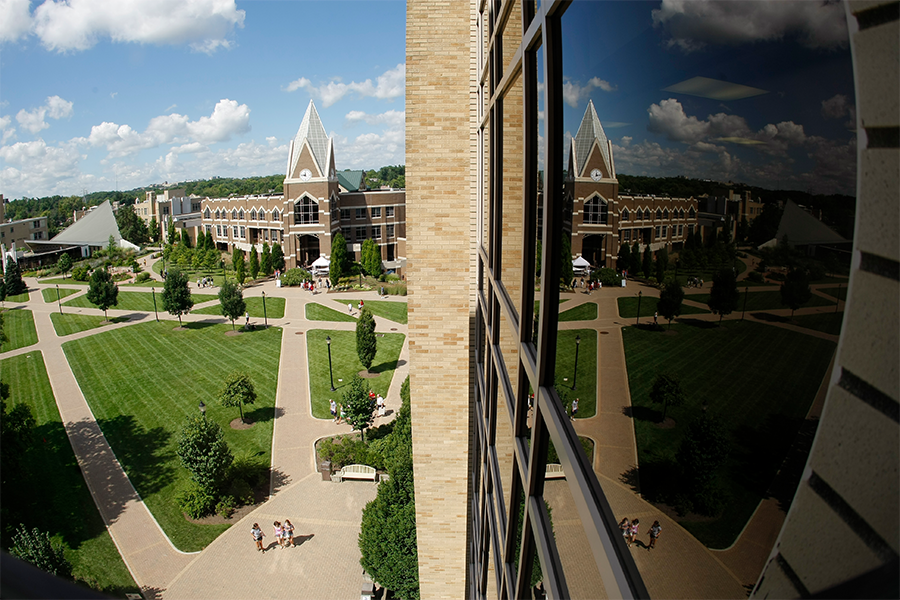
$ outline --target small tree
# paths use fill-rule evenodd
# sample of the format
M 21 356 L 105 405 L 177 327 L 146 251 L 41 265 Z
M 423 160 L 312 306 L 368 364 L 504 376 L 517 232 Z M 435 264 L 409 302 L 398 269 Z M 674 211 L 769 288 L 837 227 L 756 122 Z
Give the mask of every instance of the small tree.
M 30 531 L 21 523 L 13 536 L 13 544 L 10 550 L 11 554 L 29 563 L 46 572 L 59 577 L 67 578 L 71 577 L 72 566 L 64 556 L 63 546 L 52 541 L 49 534 L 36 528 Z
M 622 243 L 619 249 L 617 257 L 616 268 L 620 272 L 628 270 L 630 265 L 630 246 L 626 243 Z
M 223 482 L 234 459 L 233 455 L 228 446 L 221 428 L 216 422 L 208 419 L 204 416 L 189 416 L 183 425 L 176 451 L 184 467 L 190 471 L 193 479 L 206 490 L 213 491 Z
M 221 255 L 219 251 L 214 248 L 216 247 L 211 247 L 204 252 L 203 266 L 208 270 L 214 270 L 218 268 L 221 259 Z
M 633 276 L 637 276 L 641 269 L 641 261 L 640 244 L 636 239 L 631 248 L 629 256 L 629 264 L 628 271 Z
M 174 245 L 176 241 L 176 233 L 171 215 L 167 221 L 167 244 Z
M 653 273 L 653 261 L 652 254 L 649 243 L 645 248 L 643 253 L 642 266 L 642 270 L 645 277 L 649 278 Z
M 197 235 L 196 246 L 195 246 L 197 250 L 205 250 L 206 246 L 206 236 L 202 229 L 199 229 Z M 195 257 L 198 253 L 195 253 Z
M 260 270 L 260 264 L 258 255 L 254 244 L 251 248 L 249 260 L 249 272 L 251 280 L 255 280 L 259 274 Z
M 18 263 L 11 257 L 7 257 L 5 277 L 4 278 L 6 296 L 12 296 L 27 292 L 27 287 L 22 278 Z
M 235 246 L 232 255 L 232 265 L 235 272 L 235 276 L 239 284 L 243 285 L 246 278 L 245 263 L 243 251 Z
M 661 293 L 657 308 L 660 314 L 669 321 L 669 328 L 671 327 L 671 323 L 674 318 L 680 315 L 684 296 L 684 292 L 680 284 L 677 280 L 673 279 L 666 284 Z
M 162 301 L 164 309 L 170 314 L 178 317 L 180 326 L 182 324 L 181 315 L 188 313 L 194 304 L 188 285 L 188 279 L 186 274 L 178 270 L 170 270 L 164 284 L 162 295 Z
M 284 253 L 281 245 L 276 242 L 272 248 L 272 267 L 273 273 L 275 269 L 276 269 L 283 273 L 285 269 L 285 264 Z
M 349 259 L 346 247 L 346 241 L 342 234 L 338 231 L 332 239 L 332 243 L 329 270 L 329 278 L 333 287 L 337 286 L 340 278 L 343 277 L 349 268 Z
M 156 243 L 160 240 L 159 224 L 155 216 L 153 216 L 150 221 L 148 228 L 148 232 L 149 238 L 152 243 Z
M 240 371 L 235 371 L 230 374 L 226 378 L 222 389 L 219 394 L 219 400 L 224 407 L 232 407 L 236 406 L 239 408 L 241 421 L 244 422 L 243 405 L 254 404 L 257 397 L 252 381 L 247 373 Z
M 806 270 L 802 268 L 797 268 L 789 271 L 784 282 L 781 286 L 780 290 L 781 296 L 781 304 L 791 307 L 791 320 L 796 309 L 801 307 L 809 301 L 812 295 L 809 283 L 808 275 Z
M 71 256 L 66 253 L 61 255 L 57 263 L 57 267 L 63 274 L 65 278 L 69 270 L 71 270 L 73 263 Z
M 242 316 L 246 310 L 246 304 L 242 296 L 242 291 L 236 283 L 229 280 L 225 280 L 220 288 L 218 295 L 223 315 L 231 320 L 234 332 L 235 328 L 234 322 Z
M 268 243 L 264 241 L 262 248 L 261 266 L 261 270 L 265 276 L 271 275 L 274 271 L 273 262 L 273 258 Z
M 362 243 L 361 254 L 361 263 L 366 274 L 372 277 L 378 277 L 382 272 L 382 267 L 381 252 L 377 243 L 371 239 L 367 239 Z
M 182 229 L 181 236 L 181 241 L 182 245 L 186 248 L 192 248 L 191 238 L 189 233 L 187 229 Z
M 732 268 L 727 268 L 717 271 L 714 276 L 713 283 L 707 303 L 711 311 L 715 314 L 719 314 L 721 322 L 723 316 L 731 313 L 737 308 L 740 296 L 739 292 L 737 288 L 736 279 Z
M 357 352 L 360 362 L 368 372 L 371 366 L 377 351 L 377 339 L 375 335 L 376 324 L 374 318 L 368 308 L 364 306 L 356 325 L 356 340 Z
M 365 440 L 365 429 L 371 425 L 374 419 L 374 413 L 375 407 L 366 390 L 362 378 L 355 374 L 346 390 L 343 394 L 343 404 L 346 421 L 352 426 L 353 430 L 360 431 L 362 439 Z
M 664 405 L 662 420 L 665 421 L 668 407 L 677 407 L 683 405 L 686 400 L 685 394 L 681 388 L 679 380 L 674 375 L 664 374 L 659 374 L 656 379 L 652 387 L 650 394 L 651 402 Z
M 669 262 L 668 252 L 665 247 L 656 252 L 656 274 L 657 280 L 661 285 L 665 279 L 665 274 L 668 268 Z
M 94 271 L 91 277 L 87 297 L 88 301 L 104 311 L 105 318 L 108 320 L 107 309 L 111 306 L 116 306 L 118 302 L 117 297 L 119 290 L 108 271 L 102 268 Z
M 563 232 L 562 241 L 559 259 L 561 261 L 560 268 L 560 275 L 561 283 L 566 286 L 570 285 L 574 276 L 574 268 L 572 263 L 571 242 L 569 235 Z

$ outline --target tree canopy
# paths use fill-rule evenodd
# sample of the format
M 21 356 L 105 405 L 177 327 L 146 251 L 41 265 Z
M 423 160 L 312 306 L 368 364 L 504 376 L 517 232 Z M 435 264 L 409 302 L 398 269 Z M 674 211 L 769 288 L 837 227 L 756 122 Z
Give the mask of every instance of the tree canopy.
M 65 253 L 60 256 L 57 262 L 57 268 L 63 273 L 64 277 L 72 267 L 73 263 L 72 259 L 70 255 Z
M 142 245 L 147 243 L 150 239 L 148 229 L 146 224 L 134 211 L 133 206 L 128 205 L 119 208 L 116 214 L 116 219 L 120 234 L 125 239 L 137 245 Z
M 681 314 L 682 302 L 684 298 L 684 292 L 679 282 L 674 278 L 666 283 L 661 293 L 657 308 L 660 314 L 669 321 L 669 329 L 673 319 Z
M 239 284 L 243 285 L 246 278 L 246 270 L 243 251 L 235 245 L 232 255 L 232 264 L 236 278 Z
M 186 274 L 179 270 L 175 269 L 169 271 L 164 283 L 162 294 L 162 300 L 164 309 L 170 314 L 178 317 L 181 326 L 181 315 L 190 311 L 194 304 L 191 295 L 188 285 L 188 279 Z
M 229 374 L 226 378 L 223 387 L 218 396 L 219 400 L 224 407 L 232 407 L 237 406 L 240 411 L 240 418 L 243 423 L 244 417 L 242 409 L 243 405 L 254 404 L 257 397 L 251 378 L 246 372 L 238 370 Z
M 668 374 L 659 374 L 654 382 L 650 392 L 650 398 L 652 402 L 663 405 L 663 409 L 662 420 L 665 421 L 667 414 L 667 410 L 670 406 L 675 407 L 682 406 L 687 399 L 676 376 Z
M 226 279 L 221 286 L 218 295 L 223 315 L 231 320 L 234 332 L 235 327 L 234 322 L 244 314 L 246 310 L 246 304 L 243 298 L 241 288 L 234 282 Z
M 377 352 L 377 339 L 375 333 L 376 326 L 374 318 L 368 307 L 364 306 L 357 322 L 356 329 L 356 342 L 357 352 L 360 362 L 368 372 L 370 368 Z
M 258 254 L 254 244 L 251 248 L 249 260 L 249 272 L 251 280 L 255 280 L 259 274 L 260 270 L 260 264 Z
M 372 239 L 367 239 L 362 243 L 361 254 L 361 263 L 366 274 L 372 277 L 378 277 L 382 272 L 382 265 L 381 252 L 377 243 Z
M 5 296 L 11 296 L 17 295 L 27 291 L 27 286 L 22 278 L 18 263 L 9 255 L 6 262 L 6 270 L 4 278 L 5 290 Z
M 355 431 L 360 431 L 364 440 L 365 438 L 365 429 L 371 425 L 374 419 L 374 412 L 375 406 L 373 401 L 369 396 L 362 379 L 358 375 L 354 375 L 351 381 L 343 395 L 343 405 L 345 413 L 345 419 L 352 427 Z
M 346 247 L 346 241 L 343 235 L 338 231 L 332 238 L 331 255 L 329 269 L 329 278 L 333 287 L 337 286 L 340 278 L 344 276 L 349 269 L 350 263 L 350 259 Z
M 270 275 L 274 272 L 273 261 L 273 257 L 268 243 L 264 241 L 262 248 L 262 254 L 260 264 L 260 269 L 264 275 L 268 277 Z
M 272 258 L 272 265 L 273 273 L 276 268 L 279 272 L 284 272 L 285 268 L 285 262 L 284 253 L 281 244 L 276 242 L 273 246 L 271 254 Z
M 103 268 L 99 268 L 92 273 L 86 299 L 104 311 L 106 318 L 107 308 L 118 305 L 118 287 L 107 270 Z
M 209 491 L 216 490 L 220 484 L 226 480 L 226 474 L 234 459 L 233 455 L 224 438 L 224 434 L 220 426 L 215 421 L 207 419 L 204 415 L 189 416 L 183 425 L 176 451 L 183 465 L 191 473 L 192 477 L 200 486 Z
M 740 296 L 737 286 L 733 268 L 724 268 L 716 272 L 714 276 L 712 288 L 707 303 L 710 309 L 714 314 L 718 314 L 721 322 L 723 316 L 731 313 L 737 308 Z
M 793 318 L 793 314 L 796 309 L 801 307 L 809 301 L 812 294 L 809 284 L 809 278 L 806 269 L 802 268 L 796 268 L 789 271 L 784 282 L 781 286 L 780 290 L 781 298 L 781 303 L 791 308 L 791 318 Z

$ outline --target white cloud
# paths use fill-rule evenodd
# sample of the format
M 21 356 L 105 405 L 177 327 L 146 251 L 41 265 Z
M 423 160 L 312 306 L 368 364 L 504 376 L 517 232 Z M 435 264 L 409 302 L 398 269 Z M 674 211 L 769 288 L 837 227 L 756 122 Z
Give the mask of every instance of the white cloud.
M 287 84 L 283 89 L 288 92 L 292 92 L 302 88 L 306 88 L 310 95 L 321 100 L 323 107 L 329 107 L 351 92 L 355 92 L 361 97 L 372 97 L 382 99 L 390 99 L 402 96 L 405 92 L 405 63 L 401 63 L 377 77 L 374 84 L 370 78 L 362 82 L 353 82 L 346 84 L 336 78 L 329 82 L 315 86 L 309 79 L 302 77 Z
M 77 187 L 77 182 L 81 176 L 79 165 L 84 156 L 80 154 L 76 145 L 72 143 L 64 143 L 57 146 L 49 146 L 41 139 L 28 142 L 21 142 L 8 146 L 0 147 L 0 156 L 8 166 L 0 170 L 0 178 L 9 197 L 20 197 L 24 195 L 46 195 L 56 193 L 69 193 Z
M 390 127 L 397 127 L 405 125 L 405 111 L 393 110 L 378 114 L 368 114 L 362 111 L 350 111 L 345 118 L 349 123 L 358 122 L 364 122 L 370 125 L 386 124 Z
M 11 126 L 12 119 L 9 115 L 0 117 L 0 143 L 4 144 L 11 139 L 15 139 L 16 135 L 15 127 Z
M 248 106 L 229 99 L 222 99 L 217 103 L 211 116 L 192 121 L 187 116 L 176 113 L 154 117 L 144 132 L 139 132 L 127 125 L 105 122 L 93 127 L 89 136 L 78 140 L 93 147 L 104 147 L 109 153 L 110 157 L 121 157 L 165 144 L 195 142 L 203 145 L 230 140 L 232 136 L 250 132 L 249 118 L 250 110 Z
M 29 11 L 30 7 L 30 0 L 0 0 L 0 43 L 15 41 L 27 35 L 31 27 L 31 20 Z
M 582 86 L 579 82 L 574 82 L 568 78 L 564 78 L 563 91 L 563 97 L 565 102 L 574 108 L 577 108 L 581 101 L 589 96 L 593 88 L 598 88 L 606 92 L 612 92 L 617 90 L 617 86 L 595 76 Z
M 45 116 L 56 120 L 71 117 L 73 113 L 73 103 L 65 100 L 58 96 L 54 95 L 47 98 L 45 105 L 35 108 L 30 111 L 20 110 L 16 117 L 16 119 L 22 128 L 34 134 L 49 127 L 49 124 L 44 121 Z
M 751 2 L 736 2 L 728 0 L 663 0 L 660 8 L 652 10 L 652 17 L 654 25 L 665 30 L 670 37 L 666 43 L 671 47 L 677 47 L 686 52 L 700 49 L 707 45 L 736 45 L 761 41 L 772 41 L 795 36 L 804 46 L 812 48 L 829 48 L 846 45 L 848 41 L 847 27 L 842 3 L 801 0 L 759 0 Z
M 665 134 L 669 140 L 683 142 L 696 142 L 707 135 L 709 128 L 709 123 L 699 120 L 695 117 L 686 115 L 680 102 L 672 98 L 661 101 L 658 105 L 653 103 L 648 110 L 649 116 L 649 122 L 647 128 L 650 132 Z
M 0 0 L 0 38 L 0 42 L 17 39 L 30 29 L 47 49 L 61 52 L 82 51 L 94 46 L 100 39 L 108 38 L 115 42 L 127 42 L 157 44 L 189 44 L 197 51 L 211 53 L 220 48 L 230 47 L 229 35 L 238 27 L 243 27 L 245 11 L 237 9 L 234 0 L 156 0 L 149 2 L 142 0 L 68 0 L 64 1 L 46 0 L 28 16 L 28 0 Z M 16 17 L 15 23 L 6 23 L 6 12 Z M 28 27 L 23 29 L 26 18 Z
M 856 108 L 849 101 L 846 95 L 838 94 L 829 99 L 822 101 L 822 114 L 825 119 L 837 119 L 846 116 L 849 118 L 844 124 L 847 128 L 852 130 L 856 128 Z
M 381 133 L 364 133 L 352 139 L 346 136 L 334 134 L 335 152 L 340 168 L 377 168 L 384 165 L 405 163 L 405 113 L 401 111 L 389 111 L 380 115 L 370 115 L 357 111 L 352 111 L 346 116 L 349 121 L 355 120 L 388 125 Z

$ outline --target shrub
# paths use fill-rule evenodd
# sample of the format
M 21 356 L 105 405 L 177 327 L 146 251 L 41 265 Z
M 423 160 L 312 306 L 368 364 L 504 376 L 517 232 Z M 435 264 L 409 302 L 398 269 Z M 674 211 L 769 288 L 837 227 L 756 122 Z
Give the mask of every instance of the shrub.
M 605 286 L 609 286 L 620 287 L 622 276 L 612 268 L 602 268 L 591 273 L 591 280 L 596 281 L 600 281 Z
M 240 481 L 244 482 L 252 495 L 252 489 L 265 481 L 268 476 L 269 470 L 268 465 L 264 463 L 254 456 L 247 454 L 241 454 L 235 458 L 228 472 L 228 480 L 232 481 L 232 486 Z M 246 494 L 232 494 L 242 499 Z
M 390 282 L 399 281 L 400 281 L 400 277 L 397 275 L 392 273 L 390 274 L 386 274 L 385 277 L 384 281 Z
M 89 273 L 90 269 L 85 265 L 80 265 L 73 268 L 72 273 L 72 278 L 77 281 L 85 281 L 85 282 L 89 280 Z
M 282 285 L 287 286 L 299 286 L 307 281 L 311 281 L 312 277 L 308 271 L 300 268 L 293 268 L 286 271 L 282 277 Z
M 363 464 L 378 469 L 385 469 L 384 457 L 375 450 L 369 447 L 356 436 L 338 436 L 321 440 L 318 445 L 319 459 L 332 461 L 332 468 L 337 469 L 350 464 Z
M 753 271 L 748 274 L 747 279 L 752 282 L 759 283 L 764 282 L 764 278 L 763 274 L 757 271 Z
M 189 487 L 177 495 L 176 500 L 178 507 L 192 518 L 197 519 L 208 515 L 212 512 L 215 500 L 208 490 L 193 481 Z
M 229 496 L 225 496 L 216 504 L 216 513 L 226 519 L 231 517 L 235 510 L 235 501 L 233 497 Z
M 113 281 L 124 281 L 129 279 L 132 277 L 127 273 L 117 273 L 112 276 Z
M 136 276 L 135 281 L 136 283 L 140 283 L 145 282 L 150 280 L 151 278 L 150 274 L 146 272 L 141 272 Z
M 254 503 L 254 492 L 250 485 L 243 479 L 234 479 L 228 489 L 229 495 L 236 500 L 237 503 L 241 505 L 249 505 Z
M 775 281 L 785 281 L 786 277 L 784 273 L 776 272 L 772 272 L 768 274 L 768 278 Z
M 13 544 L 10 550 L 11 554 L 27 562 L 48 573 L 61 577 L 71 577 L 71 565 L 65 557 L 62 545 L 52 542 L 49 534 L 36 528 L 30 531 L 21 523 L 13 536 Z

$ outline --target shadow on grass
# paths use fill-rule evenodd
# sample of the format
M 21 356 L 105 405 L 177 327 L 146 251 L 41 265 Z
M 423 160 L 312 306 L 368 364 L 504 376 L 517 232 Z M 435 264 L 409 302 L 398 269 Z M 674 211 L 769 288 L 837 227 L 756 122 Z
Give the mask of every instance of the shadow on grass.
M 662 412 L 653 408 L 642 406 L 625 406 L 623 409 L 623 414 L 636 420 L 658 423 L 662 422 Z
M 138 321 L 143 319 L 147 317 L 148 315 L 144 313 L 134 313 L 126 315 L 110 318 L 108 322 L 115 323 L 119 323 L 131 321 Z
M 755 312 L 751 313 L 753 317 L 757 319 L 765 322 L 786 323 L 790 323 L 791 319 L 788 317 L 780 316 L 769 313 L 763 312 Z
M 736 460 L 734 468 L 736 472 L 734 479 L 759 496 L 765 496 L 794 441 L 803 420 L 779 414 L 770 415 L 757 428 L 743 427 L 734 432 L 736 443 L 733 455 Z
M 390 361 L 377 365 L 373 365 L 369 370 L 370 373 L 377 373 L 379 374 L 388 371 L 396 369 L 397 365 L 397 361 Z
M 680 318 L 679 322 L 683 324 L 701 329 L 714 329 L 718 328 L 720 323 L 718 320 L 712 321 L 707 321 L 698 319 L 686 318 Z
M 663 458 L 655 458 L 644 463 L 639 467 L 633 467 L 620 475 L 619 480 L 651 503 L 667 503 L 671 502 L 673 494 L 679 490 L 680 470 L 674 460 Z
M 245 421 L 256 423 L 266 422 L 270 421 L 274 418 L 278 418 L 284 415 L 284 409 L 280 407 L 262 407 L 249 411 L 245 410 L 244 415 Z
M 182 326 L 186 329 L 193 330 L 201 330 L 210 327 L 214 326 L 221 323 L 220 321 L 204 320 L 205 321 L 188 322 L 184 322 Z

